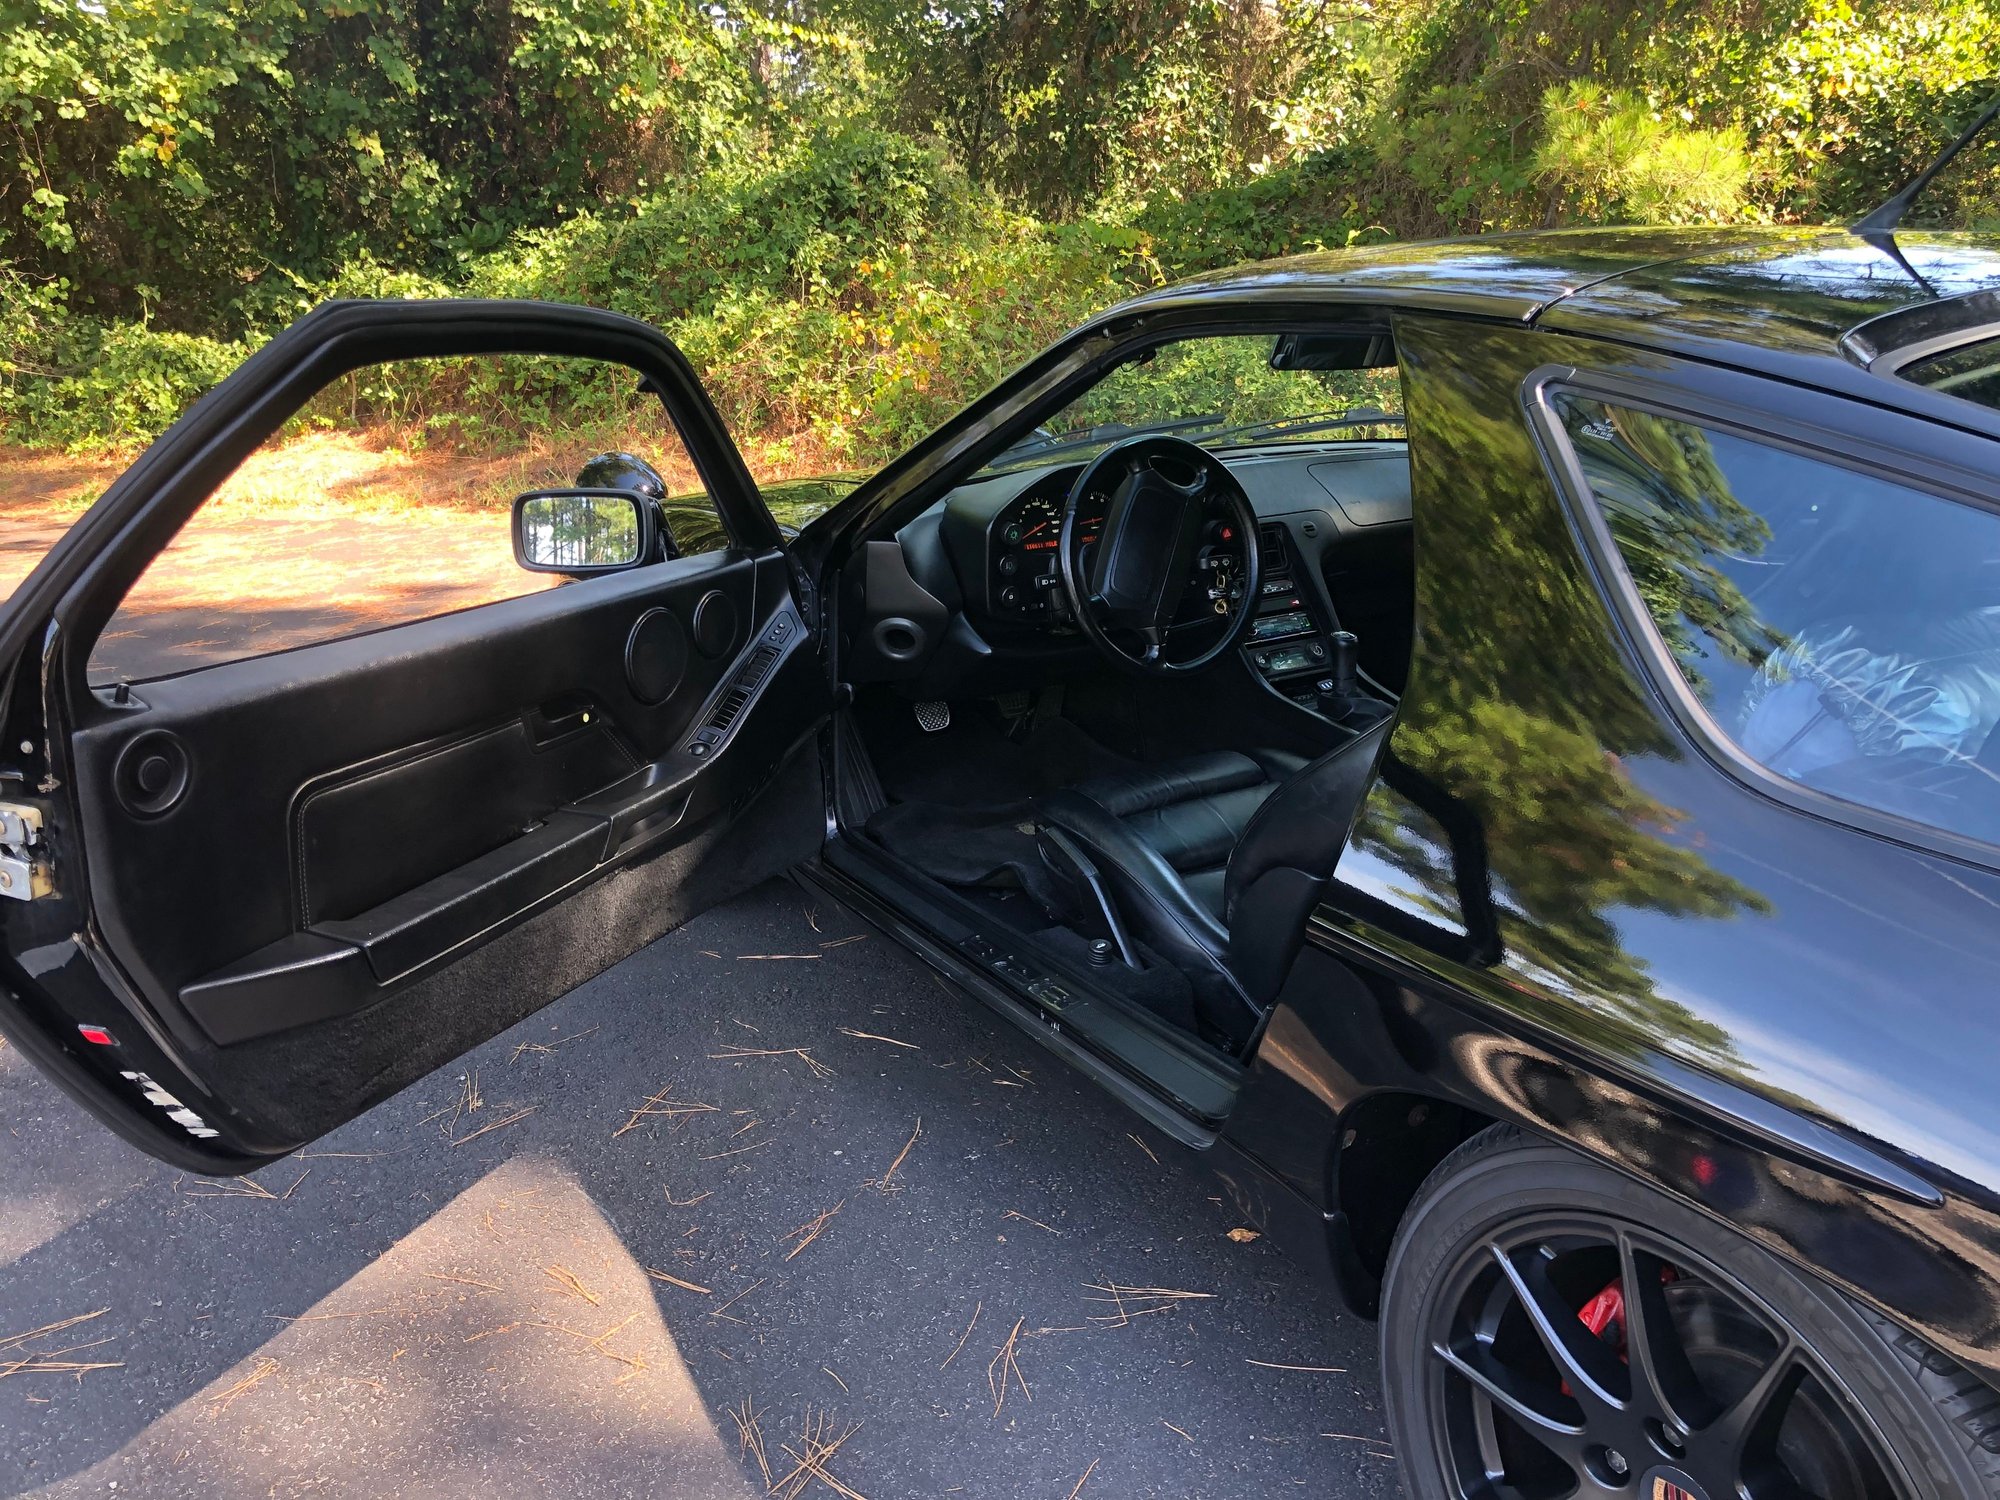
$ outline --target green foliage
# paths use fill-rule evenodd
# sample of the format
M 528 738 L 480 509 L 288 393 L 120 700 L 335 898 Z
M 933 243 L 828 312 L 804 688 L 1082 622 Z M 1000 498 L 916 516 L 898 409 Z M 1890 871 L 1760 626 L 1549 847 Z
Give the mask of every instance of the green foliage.
M 1638 95 L 1582 80 L 1548 90 L 1543 99 L 1544 137 L 1535 159 L 1536 178 L 1562 196 L 1576 217 L 1589 221 L 1686 224 L 1728 222 L 1742 213 L 1750 168 L 1740 128 L 1713 130 L 1678 128 L 1659 118 Z
M 1390 237 L 1381 225 L 1374 177 L 1379 163 L 1366 147 L 1342 146 L 1303 157 L 1272 170 L 1189 198 L 1161 192 L 1145 203 L 1134 222 L 1153 238 L 1154 251 L 1167 275 L 1178 276 L 1263 258 L 1324 249 L 1338 249 Z
M 1862 6 L 1843 0 L 1795 0 L 1754 11 L 1749 25 L 1731 25 L 1725 12 L 1695 17 L 1659 59 L 1650 93 L 1659 107 L 1683 114 L 1738 123 L 1748 134 L 1763 206 L 1777 218 L 1803 222 L 1847 222 L 1875 205 L 1962 130 L 2000 88 L 2000 10 L 1988 0 L 1933 0 Z M 2000 158 L 1987 143 L 1935 185 L 1911 223 L 1966 227 L 2000 218 Z
M 752 87 L 734 48 L 693 0 L 200 0 L 170 7 L 141 0 L 0 0 L 0 118 L 16 159 L 0 182 L 0 256 L 35 274 L 69 274 L 75 300 L 99 312 L 133 314 L 139 286 L 174 287 L 160 311 L 174 325 L 205 332 L 268 321 L 292 277 L 318 282 L 364 251 L 396 266 L 441 273 L 520 229 L 677 178 L 733 138 Z
M 1202 416 L 1231 427 L 1335 413 L 1363 405 L 1400 413 L 1400 390 L 1393 367 L 1374 371 L 1319 371 L 1273 370 L 1269 363 L 1274 337 L 1265 334 L 1192 339 L 1163 346 L 1146 358 L 1120 367 L 1080 396 L 1049 425 L 1058 435 L 1110 423 L 1138 426 Z
M 1341 138 L 1361 116 L 1388 36 L 1372 8 L 1359 0 L 1043 0 L 1033 4 L 944 3 L 912 6 L 900 0 L 828 0 L 805 7 L 848 35 L 867 39 L 870 107 L 894 129 L 943 141 L 973 179 L 1037 214 L 1059 216 L 1156 192 L 1199 193 Z
M 1845 221 L 1883 199 L 1959 130 L 2000 87 L 2000 11 L 1991 0 L 1889 0 L 1863 7 L 1848 0 L 1666 0 L 1650 7 L 1543 0 L 1421 0 L 1411 8 L 1400 68 L 1376 117 L 1372 139 L 1385 168 L 1384 221 L 1401 234 L 1448 233 L 1622 217 L 1710 220 L 1746 214 L 1797 222 Z M 1956 189 L 1943 185 L 1929 208 L 1941 223 L 1971 223 L 2000 206 L 2000 187 L 1990 166 Z
M 483 295 L 533 297 L 592 303 L 663 322 L 710 308 L 719 297 L 763 293 L 809 301 L 852 286 L 866 265 L 922 239 L 962 237 L 980 210 L 967 183 L 933 147 L 852 125 L 815 133 L 764 162 L 715 168 L 695 177 L 681 190 L 644 199 L 632 211 L 582 215 L 557 228 L 528 232 L 504 255 L 485 258 L 473 267 L 467 284 Z
M 1137 289 L 1238 261 L 1393 238 L 1576 222 L 1839 219 L 1878 201 L 2000 89 L 2000 0 L 1669 0 L 1651 9 L 1572 0 L 1047 0 L 910 5 L 881 0 L 192 0 L 167 8 L 144 0 L 0 0 L 0 220 L 0 436 L 13 442 L 129 445 L 149 438 L 246 350 L 326 296 L 523 295 L 611 306 L 662 325 L 689 351 L 735 430 L 780 462 L 867 463 L 890 454 L 1079 318 Z M 1937 188 L 1925 212 L 1966 223 L 2000 218 L 1999 153 L 1987 148 Z M 383 419 L 418 423 L 469 396 L 444 374 L 407 372 L 369 388 Z M 528 413 L 594 412 L 598 393 L 474 391 L 487 437 L 523 430 Z
M 248 346 L 155 329 L 146 325 L 74 316 L 63 307 L 63 283 L 39 285 L 0 265 L 0 429 L 29 442 L 81 446 L 126 442 L 155 435 L 249 354 Z

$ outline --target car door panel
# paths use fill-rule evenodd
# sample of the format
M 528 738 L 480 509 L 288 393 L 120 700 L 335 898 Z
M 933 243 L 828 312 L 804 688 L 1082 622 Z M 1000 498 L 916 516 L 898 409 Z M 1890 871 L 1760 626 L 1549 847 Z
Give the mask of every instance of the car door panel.
M 440 746 L 420 746 L 363 766 L 331 773 L 308 784 L 295 798 L 291 832 L 297 905 L 306 924 L 350 919 L 425 880 L 492 851 L 563 806 L 627 774 L 636 762 L 602 708 L 564 704 L 561 718 L 537 708 Z M 425 837 L 413 841 L 406 830 L 422 818 Z
M 717 811 L 722 759 L 678 750 L 718 686 L 738 671 L 750 620 L 793 617 L 787 605 L 759 612 L 759 598 L 783 600 L 783 558 L 724 553 L 671 562 L 385 631 L 143 684 L 73 737 L 93 902 L 108 941 L 127 958 L 129 976 L 164 1016 L 179 1008 L 209 1042 L 228 1045 L 383 1002 L 391 990 L 497 926 L 517 919 L 641 843 Z M 659 702 L 647 702 L 632 682 L 624 649 L 639 619 L 664 610 L 691 635 L 694 614 L 730 616 L 734 628 L 687 652 L 680 682 Z M 165 810 L 134 794 L 134 760 L 173 745 L 186 786 Z
M 721 761 L 703 771 L 730 813 L 685 822 L 634 852 L 597 867 L 594 873 L 423 970 L 381 990 L 381 1000 L 358 1009 L 339 1009 L 317 1021 L 223 1045 L 199 1037 L 180 1050 L 218 1099 L 227 1103 L 232 1140 L 267 1158 L 317 1137 L 430 1073 L 466 1050 L 466 1035 L 485 1036 L 505 1029 L 708 908 L 814 855 L 821 842 L 823 794 L 816 751 L 809 741 L 798 745 L 774 773 Z M 664 1034 L 676 1026 L 675 996 L 662 994 L 658 1021 Z
M 318 313 L 255 358 L 171 431 L 53 552 L 8 608 L 6 639 L 42 638 L 18 656 L 5 705 L 15 743 L 47 747 L 35 806 L 55 887 L 45 901 L 0 904 L 9 955 L 4 1009 L 10 1030 L 41 1029 L 35 1052 L 109 1084 L 128 1138 L 188 1165 L 186 1140 L 161 1150 L 159 1108 L 226 1171 L 293 1149 L 483 1040 L 715 901 L 811 856 L 823 835 L 823 796 L 812 732 L 831 709 L 831 689 L 771 519 L 678 351 L 645 326 L 583 308 L 388 304 Z M 296 401 L 360 358 L 426 357 L 492 349 L 596 356 L 632 367 L 675 419 L 732 540 L 722 551 L 635 566 L 428 619 L 132 684 L 90 686 L 83 663 L 124 589 L 231 465 L 286 418 L 272 391 Z M 101 1111 L 106 1091 L 65 1081 Z

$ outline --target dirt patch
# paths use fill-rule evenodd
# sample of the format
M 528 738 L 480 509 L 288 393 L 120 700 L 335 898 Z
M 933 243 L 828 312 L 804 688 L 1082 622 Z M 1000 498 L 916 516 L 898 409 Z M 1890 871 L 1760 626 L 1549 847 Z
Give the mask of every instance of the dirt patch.
M 557 581 L 516 567 L 509 538 L 509 503 L 521 490 L 566 482 L 585 459 L 605 446 L 602 433 L 496 456 L 406 449 L 380 439 L 343 433 L 316 434 L 253 455 L 195 516 L 135 586 L 92 653 L 93 680 L 140 679 L 340 637 L 537 591 Z M 0 449 L 0 591 L 11 592 L 125 466 L 122 460 L 81 459 Z M 675 490 L 694 488 L 691 465 L 668 458 L 661 465 Z
M 676 495 L 698 490 L 701 482 L 677 437 L 657 431 L 599 430 L 558 434 L 493 454 L 424 442 L 422 433 L 373 429 L 310 433 L 257 451 L 216 491 L 136 584 L 92 652 L 93 681 L 138 680 L 395 625 L 538 591 L 557 581 L 516 567 L 508 528 L 511 500 L 527 489 L 568 484 L 588 457 L 609 450 L 635 451 L 653 463 Z M 130 457 L 78 457 L 0 446 L 0 597 L 10 593 L 129 464 Z M 752 467 L 762 480 L 780 479 L 826 460 L 786 442 L 753 446 Z
M 319 642 L 538 591 L 558 580 L 521 570 L 513 563 L 507 513 L 481 511 L 323 514 L 276 512 L 196 521 L 155 561 L 114 616 L 91 654 L 92 680 L 141 679 Z
M 0 598 L 11 592 L 83 511 L 124 468 L 123 460 L 79 457 L 0 448 Z
M 20 510 L 79 513 L 127 466 L 126 460 L 113 457 L 76 457 L 60 454 L 0 447 L 0 515 Z

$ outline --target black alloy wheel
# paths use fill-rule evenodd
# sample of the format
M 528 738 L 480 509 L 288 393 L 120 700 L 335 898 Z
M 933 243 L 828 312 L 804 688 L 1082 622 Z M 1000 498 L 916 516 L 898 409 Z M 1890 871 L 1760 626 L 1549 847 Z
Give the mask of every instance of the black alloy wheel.
M 1391 1255 L 1384 1300 L 1383 1351 L 1392 1433 L 1413 1496 L 1428 1500 L 1986 1500 L 2000 1493 L 2000 1457 L 1981 1449 L 1965 1409 L 1996 1400 L 1983 1384 L 1871 1313 L 1678 1203 L 1566 1148 L 1499 1127 L 1469 1141 L 1434 1171 L 1411 1206 Z

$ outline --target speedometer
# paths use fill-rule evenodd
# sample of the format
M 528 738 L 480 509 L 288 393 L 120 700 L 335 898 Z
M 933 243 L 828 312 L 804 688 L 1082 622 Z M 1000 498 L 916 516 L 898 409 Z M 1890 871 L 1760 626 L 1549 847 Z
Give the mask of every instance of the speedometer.
M 1054 498 L 1043 496 L 1030 496 L 1019 503 L 1014 515 L 1003 529 L 1003 540 L 1008 546 L 1031 552 L 1056 549 L 1059 540 L 1062 508 Z

